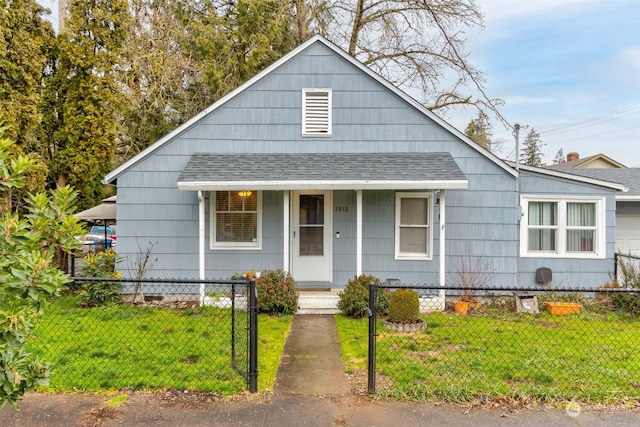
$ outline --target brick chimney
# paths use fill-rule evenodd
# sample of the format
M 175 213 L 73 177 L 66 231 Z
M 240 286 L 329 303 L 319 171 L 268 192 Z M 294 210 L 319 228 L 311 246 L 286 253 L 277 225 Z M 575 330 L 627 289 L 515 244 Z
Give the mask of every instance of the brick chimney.
M 566 161 L 569 162 L 581 159 L 579 153 L 575 152 L 571 152 L 567 154 Z

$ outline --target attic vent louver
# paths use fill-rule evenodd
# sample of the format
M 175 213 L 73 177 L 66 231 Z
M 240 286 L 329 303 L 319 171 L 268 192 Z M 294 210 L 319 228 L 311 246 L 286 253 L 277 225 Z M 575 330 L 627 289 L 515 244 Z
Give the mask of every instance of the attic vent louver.
M 331 135 L 331 89 L 303 89 L 302 134 L 312 136 L 327 136 Z

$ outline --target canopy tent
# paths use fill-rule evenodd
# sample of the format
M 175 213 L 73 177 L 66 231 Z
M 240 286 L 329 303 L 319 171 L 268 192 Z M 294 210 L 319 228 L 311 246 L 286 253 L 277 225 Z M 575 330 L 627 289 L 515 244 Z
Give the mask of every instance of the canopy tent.
M 110 220 L 115 222 L 116 218 L 116 196 L 112 196 L 103 200 L 103 203 L 97 206 L 88 209 L 73 215 L 78 219 L 86 221 L 104 221 L 106 226 L 106 222 Z
M 108 237 L 107 228 L 107 221 L 116 221 L 116 196 L 111 196 L 111 197 L 104 199 L 102 204 L 85 210 L 74 215 L 75 218 L 85 221 L 92 222 L 90 221 L 102 222 L 104 225 L 104 247 L 106 250 Z

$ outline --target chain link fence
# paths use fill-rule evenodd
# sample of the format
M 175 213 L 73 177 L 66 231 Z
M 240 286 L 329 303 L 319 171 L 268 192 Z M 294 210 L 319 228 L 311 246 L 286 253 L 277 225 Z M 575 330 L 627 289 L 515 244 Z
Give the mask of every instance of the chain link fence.
M 640 256 L 626 255 L 617 252 L 614 257 L 615 266 L 614 271 L 614 281 L 622 286 L 633 287 L 640 287 L 640 278 L 637 272 L 640 272 Z
M 225 394 L 236 393 L 246 388 L 253 392 L 257 391 L 257 302 L 254 280 L 203 281 L 146 279 L 140 280 L 75 278 L 66 294 L 54 300 L 38 323 L 33 336 L 29 341 L 29 349 L 51 365 L 50 388 L 55 390 L 156 389 L 201 390 Z
M 562 401 L 575 399 L 580 401 L 605 403 L 640 397 L 640 289 L 628 287 L 592 289 L 570 288 L 501 288 L 418 286 L 387 284 L 370 286 L 370 302 L 368 359 L 368 392 L 398 398 L 462 401 L 508 397 L 525 401 L 536 400 Z M 391 322 L 384 313 L 377 313 L 375 309 L 377 300 L 382 292 L 393 292 L 399 289 L 410 289 L 419 295 L 421 313 L 417 319 L 400 323 Z

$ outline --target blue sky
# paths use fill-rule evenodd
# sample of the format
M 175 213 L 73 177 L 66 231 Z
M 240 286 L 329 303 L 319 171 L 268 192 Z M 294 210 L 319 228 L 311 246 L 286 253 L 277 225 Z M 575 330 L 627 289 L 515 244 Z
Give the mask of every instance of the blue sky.
M 474 0 L 485 14 L 485 29 L 467 32 L 469 59 L 485 73 L 487 96 L 504 100 L 506 104 L 499 109 L 510 124 L 519 123 L 530 128 L 521 131 L 521 140 L 531 128 L 540 133 L 544 152 L 543 162 L 551 163 L 557 151 L 562 148 L 565 153 L 576 151 L 583 157 L 602 153 L 630 167 L 640 167 L 640 0 Z M 504 157 L 513 156 L 514 140 L 512 132 L 496 122 L 494 126 L 494 138 L 503 141 L 503 148 L 498 154 Z M 476 113 L 469 108 L 448 113 L 445 119 L 462 131 Z M 57 0 L 38 0 L 43 5 L 51 9 L 54 24 L 57 28 Z
M 550 164 L 559 148 L 566 154 L 572 151 L 580 152 L 581 157 L 602 153 L 628 166 L 640 167 L 640 0 L 475 0 L 485 15 L 484 31 L 468 33 L 470 60 L 485 73 L 487 95 L 505 100 L 501 112 L 508 122 L 530 126 L 521 132 L 521 138 L 532 128 L 541 134 L 545 162 Z M 511 131 L 495 122 L 494 137 L 504 140 L 502 154 L 513 156 L 514 138 Z M 449 113 L 447 120 L 462 130 L 475 114 L 472 110 Z

